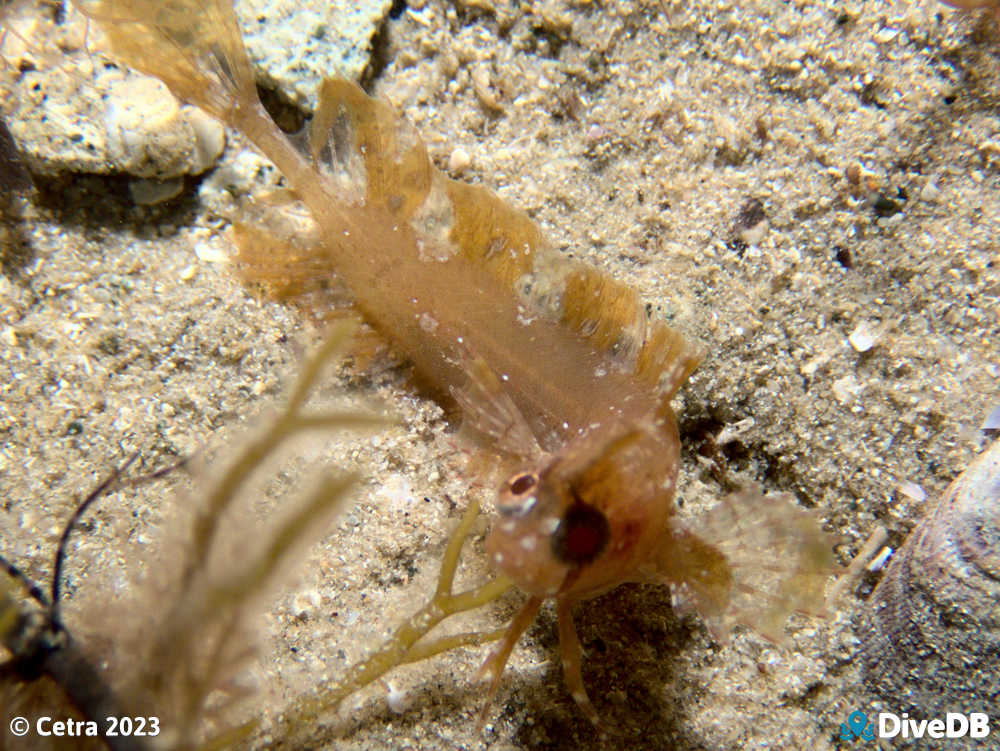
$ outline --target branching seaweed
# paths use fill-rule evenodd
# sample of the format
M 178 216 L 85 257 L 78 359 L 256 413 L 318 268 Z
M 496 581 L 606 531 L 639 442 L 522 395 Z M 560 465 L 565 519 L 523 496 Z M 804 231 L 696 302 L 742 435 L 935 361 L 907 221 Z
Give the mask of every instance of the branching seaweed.
M 195 516 L 192 530 L 183 536 L 179 570 L 161 620 L 152 623 L 149 614 L 158 610 L 147 606 L 132 615 L 138 641 L 129 659 L 136 668 L 130 676 L 104 675 L 83 644 L 70 639 L 58 613 L 59 585 L 54 583 L 52 600 L 29 582 L 27 591 L 42 607 L 30 607 L 15 595 L 17 569 L 8 564 L 8 575 L 0 579 L 0 636 L 21 678 L 43 676 L 59 685 L 86 720 L 95 721 L 103 733 L 107 715 L 156 716 L 162 728 L 156 747 L 208 749 L 227 746 L 253 729 L 253 722 L 233 727 L 223 712 L 241 696 L 229 682 L 252 653 L 251 642 L 242 634 L 254 608 L 286 569 L 289 559 L 326 526 L 325 521 L 341 510 L 359 475 L 334 471 L 325 473 L 311 492 L 282 519 L 254 535 L 259 541 L 251 554 L 234 566 L 234 560 L 218 552 L 234 532 L 226 518 L 243 495 L 248 478 L 290 440 L 307 432 L 380 427 L 392 422 L 387 417 L 370 412 L 307 409 L 307 402 L 325 368 L 344 351 L 356 326 L 343 320 L 332 327 L 320 350 L 306 363 L 285 407 L 256 438 L 248 442 L 206 493 Z M 68 526 L 56 558 L 59 571 L 69 530 L 82 512 L 117 478 L 118 472 L 85 500 Z M 139 738 L 106 738 L 112 749 L 142 749 L 149 744 Z M 222 730 L 210 741 L 205 742 L 206 719 L 222 716 Z M 117 649 L 128 649 L 127 635 L 117 642 Z M 161 592 L 144 592 L 143 596 L 163 597 Z
M 434 628 L 448 618 L 480 607 L 496 600 L 512 588 L 513 582 L 502 574 L 475 588 L 453 594 L 454 579 L 464 544 L 479 515 L 479 503 L 472 502 L 466 510 L 445 551 L 435 593 L 430 601 L 396 629 L 393 635 L 366 659 L 352 666 L 338 682 L 318 690 L 315 696 L 302 700 L 298 707 L 285 715 L 284 720 L 292 736 L 301 732 L 321 714 L 337 708 L 344 699 L 371 684 L 396 667 L 421 661 L 457 648 L 481 645 L 501 638 L 507 627 L 485 632 L 467 632 L 421 641 Z
M 237 568 L 215 573 L 209 559 L 219 547 L 224 517 L 233 507 L 251 474 L 293 437 L 312 431 L 380 427 L 389 423 L 385 416 L 351 411 L 308 411 L 305 404 L 326 366 L 345 350 L 355 325 L 345 321 L 334 325 L 319 352 L 306 363 L 285 407 L 260 436 L 245 445 L 207 495 L 191 529 L 189 553 L 179 577 L 179 593 L 149 645 L 148 655 L 134 683 L 136 692 L 148 696 L 145 706 L 173 719 L 178 736 L 188 743 L 198 728 L 197 718 L 203 715 L 210 693 L 225 684 L 247 657 L 246 643 L 233 637 L 247 615 L 247 609 L 273 587 L 289 556 L 300 549 L 312 530 L 326 529 L 322 522 L 341 510 L 348 492 L 358 479 L 356 474 L 328 473 L 321 477 L 314 490 L 256 546 L 254 555 Z

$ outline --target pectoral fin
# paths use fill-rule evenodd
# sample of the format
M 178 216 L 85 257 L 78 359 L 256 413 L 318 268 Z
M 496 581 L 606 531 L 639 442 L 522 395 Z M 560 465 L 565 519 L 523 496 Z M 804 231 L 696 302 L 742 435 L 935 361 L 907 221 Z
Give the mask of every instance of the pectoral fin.
M 528 423 L 516 405 L 503 388 L 501 381 L 482 359 L 466 356 L 463 360 L 463 368 L 468 376 L 464 387 L 451 387 L 451 394 L 461 408 L 466 423 L 478 432 L 492 440 L 501 451 L 526 459 L 533 459 L 541 454 L 541 449 Z

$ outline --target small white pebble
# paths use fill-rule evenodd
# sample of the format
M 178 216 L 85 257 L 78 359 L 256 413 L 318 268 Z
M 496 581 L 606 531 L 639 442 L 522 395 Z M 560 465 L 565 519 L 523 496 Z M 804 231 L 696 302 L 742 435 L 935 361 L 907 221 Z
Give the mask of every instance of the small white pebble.
M 181 281 L 188 282 L 192 280 L 197 274 L 198 268 L 194 265 L 189 265 L 180 271 L 179 277 Z
M 861 385 L 853 375 L 849 374 L 837 380 L 832 384 L 832 389 L 835 397 L 839 403 L 845 403 L 858 396 L 862 389 Z
M 869 572 L 875 572 L 881 570 L 894 552 L 892 548 L 885 545 L 866 567 Z
M 450 171 L 455 174 L 461 174 L 471 166 L 472 161 L 471 156 L 467 150 L 460 146 L 453 150 L 449 158 L 448 166 Z
M 226 252 L 217 245 L 211 242 L 197 242 L 194 247 L 195 253 L 199 260 L 210 263 L 225 263 L 228 259 Z
M 585 133 L 585 141 L 588 145 L 592 145 L 607 137 L 609 133 L 605 128 L 597 124 L 592 124 Z
M 926 499 L 926 493 L 920 485 L 910 481 L 902 481 L 897 487 L 898 492 L 914 501 L 921 502 Z
M 294 597 L 292 603 L 292 612 L 295 617 L 300 618 L 307 615 L 312 611 L 318 608 L 321 602 L 321 597 L 317 590 L 309 590 L 298 593 Z
M 1000 404 L 997 404 L 991 411 L 983 423 L 981 427 L 982 430 L 1000 430 Z
M 933 180 L 928 180 L 923 187 L 920 193 L 920 198 L 928 202 L 934 202 L 941 196 L 941 190 Z
M 725 425 L 716 438 L 717 445 L 724 445 L 734 441 L 750 430 L 755 426 L 755 418 L 749 417 L 735 423 Z
M 388 694 L 387 697 L 387 703 L 391 711 L 397 714 L 401 714 L 405 712 L 406 708 L 406 692 L 398 689 L 390 681 L 387 685 Z
M 897 29 L 887 27 L 880 30 L 875 34 L 875 40 L 880 43 L 887 43 L 893 41 L 899 34 L 899 30 Z
M 855 350 L 862 353 L 871 349 L 877 342 L 881 332 L 871 323 L 867 321 L 861 321 L 855 328 L 848 338 L 850 343 Z

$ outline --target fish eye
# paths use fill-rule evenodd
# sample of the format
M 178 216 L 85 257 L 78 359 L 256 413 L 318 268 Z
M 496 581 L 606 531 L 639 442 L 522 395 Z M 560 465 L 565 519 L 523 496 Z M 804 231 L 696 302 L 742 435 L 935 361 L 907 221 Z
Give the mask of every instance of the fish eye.
M 498 512 L 505 516 L 512 517 L 523 517 L 533 509 L 537 502 L 536 490 L 539 482 L 539 478 L 536 472 L 524 472 L 513 476 L 501 490 L 497 505 Z
M 526 472 L 513 476 L 509 482 L 509 491 L 516 496 L 520 496 L 534 489 L 538 482 L 538 474 L 531 472 Z
M 593 506 L 583 503 L 577 503 L 570 507 L 566 512 L 552 536 L 552 549 L 555 556 L 563 562 L 575 565 L 581 565 L 591 562 L 603 552 L 610 538 L 610 527 L 604 514 Z

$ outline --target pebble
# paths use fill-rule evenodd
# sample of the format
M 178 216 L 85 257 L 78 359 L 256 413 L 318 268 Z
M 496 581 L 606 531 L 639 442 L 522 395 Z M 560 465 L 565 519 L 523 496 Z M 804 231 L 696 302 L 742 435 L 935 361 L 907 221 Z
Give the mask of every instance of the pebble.
M 199 260 L 209 263 L 225 263 L 230 259 L 225 251 L 217 245 L 211 242 L 200 241 L 194 244 L 195 253 Z
M 926 493 L 921 486 L 911 481 L 901 481 L 897 487 L 898 492 L 916 502 L 922 502 L 927 498 Z
M 398 689 L 391 681 L 386 684 L 388 689 L 387 696 L 387 703 L 391 711 L 397 714 L 401 714 L 406 711 L 407 705 L 407 696 L 405 691 Z
M 462 174 L 471 164 L 471 156 L 467 150 L 460 146 L 454 149 L 450 156 L 448 164 L 449 171 L 457 175 Z
M 161 82 L 149 77 L 111 67 L 93 77 L 81 67 L 63 67 L 29 72 L 22 77 L 15 93 L 15 103 L 9 121 L 11 131 L 33 172 L 44 175 L 59 175 L 68 173 L 123 174 L 148 180 L 166 181 L 203 172 L 215 164 L 226 144 L 223 126 L 192 107 L 180 104 Z M 164 186 L 154 190 L 145 185 L 137 189 L 144 201 L 151 202 L 169 192 Z
M 835 398 L 839 403 L 844 404 L 854 399 L 860 393 L 862 386 L 853 375 L 849 374 L 834 381 L 832 388 Z
M 184 183 L 183 178 L 174 178 L 166 180 L 158 180 L 138 178 L 129 182 L 129 192 L 134 202 L 139 205 L 154 205 L 168 201 L 178 196 L 183 191 Z
M 928 180 L 921 190 L 920 195 L 921 199 L 930 202 L 936 201 L 940 197 L 941 193 L 940 189 L 933 180 Z
M 868 321 L 862 321 L 857 325 L 848 338 L 850 343 L 855 350 L 860 353 L 866 352 L 874 347 L 878 340 L 880 335 L 878 328 Z

